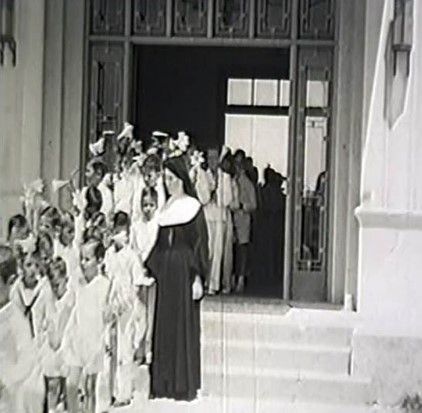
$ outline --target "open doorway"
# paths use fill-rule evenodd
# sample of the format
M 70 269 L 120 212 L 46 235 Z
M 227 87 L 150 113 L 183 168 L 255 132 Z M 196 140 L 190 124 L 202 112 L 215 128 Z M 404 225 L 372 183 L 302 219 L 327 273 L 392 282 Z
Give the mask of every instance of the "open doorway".
M 252 160 L 257 172 L 249 176 L 255 188 L 258 206 L 252 215 L 251 237 L 248 249 L 248 271 L 244 295 L 282 298 L 283 294 L 284 261 L 286 216 L 286 194 L 282 183 L 288 172 L 289 137 L 288 96 L 286 101 L 290 65 L 288 48 L 255 48 L 172 46 L 137 46 L 134 53 L 135 61 L 134 87 L 135 121 L 140 136 L 145 138 L 154 130 L 163 130 L 173 134 L 181 130 L 186 131 L 202 151 L 227 145 L 233 150 L 243 149 Z

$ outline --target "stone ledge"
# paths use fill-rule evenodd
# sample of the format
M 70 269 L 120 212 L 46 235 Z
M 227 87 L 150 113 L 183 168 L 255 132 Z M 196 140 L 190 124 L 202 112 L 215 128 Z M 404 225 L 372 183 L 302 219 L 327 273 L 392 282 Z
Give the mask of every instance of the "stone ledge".
M 394 210 L 383 208 L 373 208 L 362 205 L 355 209 L 355 215 L 359 222 L 361 228 L 379 228 L 403 230 L 411 230 L 422 231 L 422 211 Z

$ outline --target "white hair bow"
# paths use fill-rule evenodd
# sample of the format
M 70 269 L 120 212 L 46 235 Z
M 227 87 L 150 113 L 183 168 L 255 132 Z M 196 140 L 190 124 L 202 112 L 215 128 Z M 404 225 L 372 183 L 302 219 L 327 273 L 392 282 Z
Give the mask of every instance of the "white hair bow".
M 89 150 L 91 154 L 95 157 L 101 156 L 104 155 L 105 151 L 105 140 L 104 136 L 94 143 L 90 143 L 89 146 Z
M 51 183 L 53 193 L 54 193 L 63 188 L 69 185 L 72 192 L 75 192 L 75 186 L 73 181 L 75 176 L 79 172 L 79 168 L 78 168 L 74 170 L 73 170 L 70 176 L 70 179 L 66 180 L 57 179 L 53 179 Z
M 127 137 L 128 138 L 131 140 L 133 139 L 133 134 L 134 126 L 127 122 L 124 122 L 123 130 L 120 133 L 117 137 L 118 142 L 119 141 L 122 139 Z
M 75 207 L 80 211 L 82 211 L 85 209 L 86 203 L 86 199 L 83 192 L 79 190 L 76 190 L 73 194 L 72 198 L 72 202 Z
M 177 139 L 175 139 L 171 138 L 170 141 L 169 146 L 170 152 L 169 157 L 176 157 L 181 155 L 186 152 L 190 144 L 190 137 L 183 131 L 179 131 Z
M 52 192 L 54 193 L 68 185 L 70 185 L 70 181 L 68 180 L 53 179 L 51 183 L 52 188 Z

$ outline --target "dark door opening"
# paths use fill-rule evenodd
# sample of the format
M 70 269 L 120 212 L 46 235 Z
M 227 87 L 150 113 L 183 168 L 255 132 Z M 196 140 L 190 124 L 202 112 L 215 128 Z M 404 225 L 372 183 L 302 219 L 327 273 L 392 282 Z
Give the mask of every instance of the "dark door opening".
M 159 129 L 174 133 L 181 130 L 187 131 L 202 149 L 220 146 L 224 143 L 224 116 L 226 104 L 226 82 L 229 77 L 246 78 L 262 78 L 289 79 L 289 49 L 259 48 L 209 47 L 179 46 L 137 46 L 135 50 L 135 120 L 141 137 L 147 137 L 151 131 Z
M 187 132 L 198 147 L 205 151 L 210 148 L 220 148 L 227 140 L 226 114 L 243 117 L 250 119 L 256 118 L 260 121 L 266 117 L 273 121 L 282 115 L 287 119 L 288 109 L 277 104 L 275 107 L 249 105 L 229 106 L 227 100 L 227 79 L 289 79 L 289 49 L 179 46 L 136 46 L 134 56 L 134 122 L 138 129 L 136 134 L 143 138 L 148 138 L 152 130 L 161 130 L 174 134 L 182 130 Z M 255 182 L 258 202 L 258 209 L 252 218 L 252 240 L 249 250 L 249 271 L 245 294 L 255 296 L 282 297 L 283 291 L 284 243 L 285 238 L 286 196 L 280 189 L 280 182 L 278 192 L 260 183 Z M 253 138 L 258 151 L 265 146 L 265 140 L 262 131 L 260 136 Z M 234 138 L 239 142 L 239 147 L 251 145 L 243 136 L 239 139 Z M 288 160 L 288 146 L 285 153 L 280 154 L 287 166 Z M 264 163 L 265 154 L 261 154 L 261 159 Z M 260 143 L 257 138 L 264 140 Z

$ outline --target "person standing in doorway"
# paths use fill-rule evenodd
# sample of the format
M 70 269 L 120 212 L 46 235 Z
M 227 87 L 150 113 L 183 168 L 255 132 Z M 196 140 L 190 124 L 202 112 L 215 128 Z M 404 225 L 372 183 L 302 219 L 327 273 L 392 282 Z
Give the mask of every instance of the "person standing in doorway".
M 233 218 L 234 222 L 235 244 L 235 273 L 236 283 L 235 292 L 242 293 L 245 287 L 245 281 L 248 270 L 247 266 L 248 262 L 248 249 L 251 237 L 251 214 L 257 209 L 257 203 L 254 185 L 246 175 L 246 161 L 245 152 L 239 148 L 235 153 L 236 180 L 239 192 L 239 199 L 238 208 L 234 210 Z

